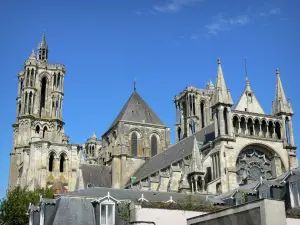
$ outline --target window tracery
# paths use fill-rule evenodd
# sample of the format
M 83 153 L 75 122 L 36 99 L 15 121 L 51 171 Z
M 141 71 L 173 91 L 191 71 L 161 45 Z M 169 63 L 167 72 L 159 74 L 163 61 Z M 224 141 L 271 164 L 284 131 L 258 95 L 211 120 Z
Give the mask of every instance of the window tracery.
M 243 184 L 250 183 L 253 181 L 256 181 L 262 179 L 269 179 L 273 178 L 271 157 L 264 152 L 264 151 L 254 147 L 250 148 L 248 148 L 242 151 L 238 157 L 236 166 L 237 170 L 237 180 L 239 184 Z

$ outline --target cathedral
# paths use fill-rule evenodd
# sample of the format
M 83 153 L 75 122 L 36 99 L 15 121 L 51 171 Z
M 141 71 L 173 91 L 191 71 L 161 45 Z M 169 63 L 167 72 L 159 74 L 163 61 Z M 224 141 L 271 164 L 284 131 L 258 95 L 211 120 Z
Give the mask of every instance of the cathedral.
M 9 188 L 19 185 L 33 189 L 41 187 L 53 187 L 58 193 L 62 193 L 94 187 L 103 187 L 119 189 L 129 189 L 171 192 L 209 194 L 221 194 L 260 180 L 274 180 L 286 172 L 298 167 L 292 124 L 293 109 L 285 94 L 280 77 L 280 70 L 276 69 L 277 82 L 274 88 L 276 93 L 272 106 L 272 114 L 266 114 L 258 101 L 247 76 L 244 91 L 235 105 L 226 84 L 220 59 L 218 59 L 215 86 L 211 80 L 204 88 L 189 86 L 173 98 L 176 111 L 175 127 L 176 143 L 170 144 L 170 129 L 155 113 L 134 88 L 133 92 L 107 131 L 99 138 L 94 134 L 82 145 L 72 144 L 64 130 L 64 123 L 62 115 L 66 69 L 63 64 L 53 64 L 48 62 L 48 47 L 44 33 L 36 54 L 34 50 L 24 64 L 24 68 L 18 74 L 18 91 L 16 109 L 16 120 L 13 126 L 13 146 L 10 156 Z

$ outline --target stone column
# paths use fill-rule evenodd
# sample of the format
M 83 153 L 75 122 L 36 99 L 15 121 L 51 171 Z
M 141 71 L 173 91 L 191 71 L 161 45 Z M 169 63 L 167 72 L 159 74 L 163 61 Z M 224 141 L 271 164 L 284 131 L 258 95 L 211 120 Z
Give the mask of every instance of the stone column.
M 198 180 L 198 176 L 194 176 L 195 186 L 195 191 L 197 194 L 198 187 L 198 183 L 197 185 Z
M 226 120 L 227 118 L 228 133 L 229 136 L 233 136 L 233 130 L 232 132 L 233 127 L 233 123 L 231 113 L 231 109 L 229 106 L 227 109 L 227 116 Z
M 242 119 L 238 118 L 238 129 L 237 130 L 238 134 L 241 133 L 241 120 Z
M 282 119 L 282 123 L 281 132 L 281 136 L 284 141 L 285 146 L 287 144 L 286 129 L 285 117 L 283 114 Z
M 288 118 L 288 128 L 290 140 L 290 145 L 293 146 L 295 145 L 294 140 L 293 130 L 292 123 L 292 119 L 290 115 Z
M 178 107 L 177 103 L 175 103 L 176 113 L 176 124 L 178 124 Z
M 269 124 L 270 123 L 266 122 L 266 130 L 267 128 L 266 137 L 267 139 L 269 136 Z
M 215 154 L 215 163 L 216 167 L 215 165 L 216 169 L 216 178 L 220 177 L 219 176 L 219 167 L 218 158 L 217 160 L 218 156 L 219 155 Z
M 218 133 L 219 129 L 218 124 L 218 119 L 216 113 L 216 112 L 212 115 L 214 115 L 214 119 L 215 129 L 215 137 L 218 137 L 219 135 L 219 131 Z
M 219 121 L 220 129 L 220 134 L 222 137 L 225 133 L 225 128 L 224 113 L 223 114 L 224 109 L 222 105 L 220 108 L 219 106 L 219 117 L 220 123 Z

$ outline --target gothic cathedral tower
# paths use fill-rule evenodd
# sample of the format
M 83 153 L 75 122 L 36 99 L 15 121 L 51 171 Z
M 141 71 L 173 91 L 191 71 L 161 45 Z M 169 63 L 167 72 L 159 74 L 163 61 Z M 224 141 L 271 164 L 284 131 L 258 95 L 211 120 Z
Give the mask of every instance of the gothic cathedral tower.
M 37 57 L 33 49 L 30 57 L 24 62 L 24 69 L 19 72 L 18 77 L 18 88 L 16 121 L 13 125 L 14 130 L 13 143 L 13 148 L 10 156 L 11 160 L 10 165 L 9 188 L 16 186 L 16 185 L 27 186 L 32 189 L 38 187 L 46 187 L 49 178 L 49 173 L 60 167 L 60 172 L 66 171 L 67 163 L 69 164 L 70 153 L 68 153 L 72 148 L 68 147 L 69 138 L 64 132 L 64 123 L 62 119 L 62 110 L 64 94 L 64 79 L 66 70 L 63 64 L 52 64 L 48 63 L 48 46 L 46 41 L 45 33 L 38 47 Z M 51 174 L 52 180 L 56 180 L 55 175 Z M 64 174 L 66 178 L 69 175 Z M 66 153 L 61 154 L 62 151 Z

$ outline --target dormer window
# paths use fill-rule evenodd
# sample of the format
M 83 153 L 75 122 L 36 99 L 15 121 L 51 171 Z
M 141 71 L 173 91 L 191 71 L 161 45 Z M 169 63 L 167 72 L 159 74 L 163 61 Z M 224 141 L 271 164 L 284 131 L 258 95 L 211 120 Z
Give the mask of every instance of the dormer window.
M 115 223 L 115 203 L 110 201 L 110 202 L 105 201 L 100 203 L 100 225 L 114 225 Z
M 110 197 L 109 191 L 107 195 L 107 196 L 104 197 L 97 200 L 93 200 L 92 202 L 95 208 L 95 210 L 99 210 L 100 212 L 100 214 L 94 214 L 98 217 L 96 218 L 97 224 L 104 225 L 115 225 L 115 208 L 116 204 L 121 203 L 118 200 L 111 196 Z

